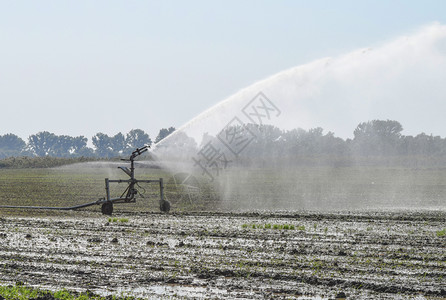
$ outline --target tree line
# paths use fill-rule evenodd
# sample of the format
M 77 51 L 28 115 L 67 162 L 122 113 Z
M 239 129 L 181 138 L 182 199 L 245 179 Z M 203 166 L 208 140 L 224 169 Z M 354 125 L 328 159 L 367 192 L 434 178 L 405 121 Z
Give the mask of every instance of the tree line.
M 243 140 L 243 134 L 248 139 L 254 136 L 250 144 L 238 155 L 237 160 L 240 164 L 248 164 L 254 161 L 262 160 L 266 162 L 277 163 L 279 159 L 285 162 L 305 163 L 312 159 L 320 161 L 325 159 L 339 163 L 345 162 L 350 163 L 354 160 L 368 160 L 373 161 L 391 159 L 410 160 L 411 164 L 424 159 L 430 159 L 431 163 L 440 162 L 446 166 L 446 138 L 421 133 L 415 136 L 401 134 L 404 128 L 399 122 L 392 120 L 374 120 L 360 123 L 353 131 L 353 139 L 343 139 L 335 136 L 333 132 L 326 132 L 320 127 L 307 130 L 299 129 L 285 130 L 269 125 L 246 124 L 243 128 L 235 128 L 231 131 L 238 134 L 238 141 Z M 92 137 L 93 149 L 87 146 L 88 139 L 83 136 L 73 137 L 63 135 L 59 136 L 49 132 L 40 132 L 29 137 L 27 143 L 14 134 L 0 135 L 0 158 L 15 156 L 22 156 L 43 157 L 47 156 L 62 157 L 89 157 L 108 158 L 128 155 L 136 148 L 153 143 L 148 134 L 139 129 L 135 129 L 125 134 L 119 133 L 113 136 L 102 133 L 98 133 Z M 200 145 L 193 139 L 180 132 L 173 141 L 164 145 L 165 150 L 174 155 L 180 152 L 194 155 L 210 141 L 214 140 L 218 143 L 218 138 L 205 133 Z M 154 142 L 157 143 L 173 132 L 175 128 L 171 127 L 161 129 Z
M 140 129 L 133 129 L 124 135 L 120 132 L 112 136 L 102 133 L 98 133 L 92 137 L 93 148 L 87 146 L 88 140 L 85 136 L 72 137 L 67 135 L 58 135 L 45 131 L 29 136 L 27 143 L 23 139 L 12 133 L 0 135 L 0 159 L 3 158 L 20 156 L 39 157 L 47 157 L 45 156 L 70 158 L 85 157 L 110 158 L 129 154 L 136 148 L 153 144 L 152 140 L 148 134 Z M 155 139 L 155 143 L 159 142 L 174 131 L 174 127 L 161 129 Z
M 367 163 L 374 164 L 422 166 L 431 165 L 435 166 L 446 165 L 446 138 L 421 133 L 415 136 L 401 134 L 404 128 L 399 122 L 392 120 L 374 120 L 360 123 L 354 130 L 352 139 L 343 139 L 335 136 L 333 132 L 325 133 L 321 127 L 308 130 L 296 129 L 285 131 L 273 126 L 247 125 L 251 132 L 256 136 L 251 145 L 242 152 L 238 160 L 243 164 L 248 163 L 253 160 L 262 160 L 273 163 L 283 163 L 316 164 L 362 164 Z
M 324 132 L 323 128 L 283 130 L 274 126 L 250 124 L 224 129 L 228 134 L 213 136 L 205 133 L 201 143 L 198 147 L 194 146 L 194 141 L 183 138 L 185 142 L 181 143 L 181 149 L 188 149 L 188 155 L 195 155 L 197 159 L 212 148 L 206 149 L 207 145 L 213 145 L 219 152 L 226 151 L 225 157 L 218 163 L 245 166 L 265 166 L 322 165 L 342 166 L 349 165 L 374 165 L 422 167 L 446 166 L 446 138 L 421 133 L 415 136 L 401 134 L 404 128 L 399 122 L 391 120 L 374 120 L 360 123 L 353 131 L 353 138 L 344 139 L 335 136 L 333 132 Z M 222 136 L 229 136 L 236 146 L 244 141 L 250 141 L 248 145 L 234 156 L 224 148 L 232 141 L 226 141 L 226 146 L 221 143 Z M 174 155 L 179 152 L 178 149 L 166 149 L 168 153 Z M 176 148 L 174 143 L 165 143 L 164 148 Z

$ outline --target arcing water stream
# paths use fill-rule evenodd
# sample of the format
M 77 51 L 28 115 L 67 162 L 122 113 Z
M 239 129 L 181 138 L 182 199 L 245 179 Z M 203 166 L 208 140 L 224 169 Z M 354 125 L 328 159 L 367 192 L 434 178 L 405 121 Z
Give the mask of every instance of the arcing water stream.
M 446 26 L 439 24 L 431 24 L 412 34 L 398 38 L 371 49 L 361 49 L 340 57 L 323 59 L 287 70 L 247 87 L 194 118 L 156 146 L 153 152 L 172 173 L 183 172 L 193 174 L 212 183 L 221 199 L 228 202 L 227 207 L 247 209 L 285 209 L 320 208 L 337 209 L 375 207 L 444 207 L 445 192 L 441 187 L 445 183 L 438 179 L 438 173 L 430 176 L 422 172 L 401 171 L 400 157 L 356 157 L 354 152 L 335 146 L 342 143 L 339 137 L 344 139 L 353 137 L 353 131 L 359 123 L 374 120 L 395 120 L 403 124 L 406 135 L 424 132 L 444 135 L 443 113 L 446 109 L 446 87 L 444 80 L 446 73 Z M 326 150 L 321 143 L 330 143 L 332 151 Z

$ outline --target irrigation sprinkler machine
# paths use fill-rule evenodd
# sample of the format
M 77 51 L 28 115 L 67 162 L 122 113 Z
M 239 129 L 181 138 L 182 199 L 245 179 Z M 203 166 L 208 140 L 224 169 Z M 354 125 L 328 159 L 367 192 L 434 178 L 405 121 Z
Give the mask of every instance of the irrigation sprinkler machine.
M 136 195 L 139 193 L 135 186 L 138 186 L 139 183 L 158 183 L 160 191 L 160 210 L 163 212 L 170 212 L 170 202 L 164 199 L 164 187 L 163 178 L 159 178 L 158 180 L 140 180 L 135 178 L 135 172 L 134 159 L 138 156 L 147 151 L 148 151 L 149 146 L 144 146 L 146 147 L 138 148 L 130 155 L 129 159 L 121 159 L 121 160 L 130 162 L 130 169 L 127 167 L 117 167 L 120 169 L 130 177 L 130 179 L 124 180 L 112 180 L 108 178 L 105 179 L 105 183 L 106 197 L 97 201 L 95 204 L 102 205 L 102 213 L 107 215 L 111 215 L 113 211 L 113 204 L 118 203 L 132 203 L 136 202 Z M 120 197 L 116 198 L 110 198 L 110 183 L 126 183 L 129 185 L 127 187 Z
M 112 215 L 114 204 L 125 203 L 135 203 L 138 192 L 137 187 L 139 187 L 139 183 L 150 183 L 159 184 L 160 196 L 159 204 L 162 212 L 170 212 L 170 202 L 165 199 L 163 177 L 155 180 L 141 180 L 135 178 L 135 166 L 134 162 L 135 158 L 149 150 L 149 146 L 145 146 L 134 150 L 128 159 L 122 159 L 120 160 L 130 162 L 130 168 L 120 166 L 119 168 L 131 178 L 127 179 L 113 179 L 105 178 L 105 184 L 106 196 L 96 201 L 75 206 L 65 207 L 55 207 L 33 206 L 10 206 L 8 205 L 0 206 L 0 208 L 19 208 L 26 209 L 61 210 L 73 210 L 96 205 L 101 205 L 101 210 L 104 215 Z M 115 198 L 111 198 L 110 193 L 110 183 L 127 183 L 127 187 L 121 195 L 120 197 Z

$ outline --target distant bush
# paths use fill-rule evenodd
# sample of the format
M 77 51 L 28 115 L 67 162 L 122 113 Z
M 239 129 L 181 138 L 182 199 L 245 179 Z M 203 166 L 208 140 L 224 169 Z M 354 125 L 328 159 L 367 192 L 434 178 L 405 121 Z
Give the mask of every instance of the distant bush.
M 47 156 L 43 157 L 29 157 L 25 156 L 23 157 L 11 157 L 0 160 L 0 169 L 5 168 L 11 169 L 34 168 L 49 168 L 79 163 L 93 161 L 97 161 L 101 159 L 88 157 L 68 158 L 51 157 Z

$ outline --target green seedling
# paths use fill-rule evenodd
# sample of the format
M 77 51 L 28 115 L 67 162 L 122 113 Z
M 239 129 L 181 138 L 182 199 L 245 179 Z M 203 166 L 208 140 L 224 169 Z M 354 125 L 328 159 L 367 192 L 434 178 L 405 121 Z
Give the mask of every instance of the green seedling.
M 446 236 L 446 228 L 442 230 L 436 232 L 437 237 L 442 237 Z
M 54 293 L 46 290 L 42 290 L 24 286 L 22 283 L 17 283 L 16 285 L 0 286 L 0 298 L 20 300 L 36 299 L 40 299 L 53 298 L 63 300 L 105 300 L 106 298 L 93 294 L 87 291 L 86 293 L 76 293 L 63 289 Z M 132 297 L 121 297 L 111 296 L 110 298 L 114 300 L 123 299 L 135 299 Z

